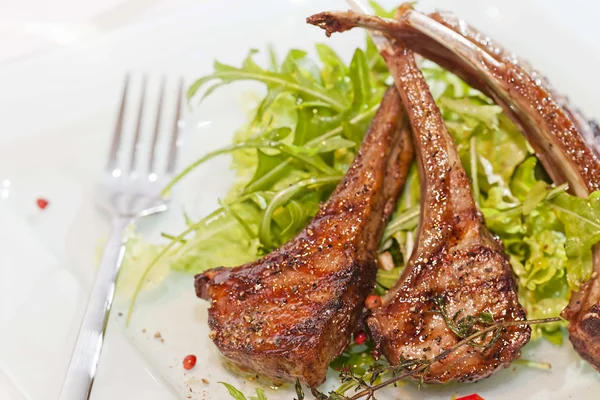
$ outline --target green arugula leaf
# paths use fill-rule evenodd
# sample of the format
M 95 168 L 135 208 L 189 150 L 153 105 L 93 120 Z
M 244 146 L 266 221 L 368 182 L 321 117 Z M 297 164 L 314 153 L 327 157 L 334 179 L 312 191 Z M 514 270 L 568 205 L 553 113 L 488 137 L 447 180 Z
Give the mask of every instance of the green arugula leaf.
M 259 231 L 259 237 L 262 244 L 266 249 L 274 249 L 275 247 L 271 233 L 271 228 L 273 215 L 278 208 L 284 205 L 294 197 L 302 192 L 319 186 L 336 184 L 342 179 L 341 175 L 316 178 L 312 178 L 301 181 L 277 193 L 272 199 L 264 212 Z
M 261 190 L 270 186 L 279 179 L 287 172 L 285 168 L 276 168 L 289 159 L 287 155 L 282 153 L 268 154 L 259 149 L 257 152 L 257 166 L 253 176 L 248 185 L 254 184 L 258 181 L 262 179 L 261 185 L 255 188 Z M 290 164 L 287 168 L 291 168 Z
M 367 40 L 367 44 L 366 48 L 365 53 L 367 60 L 374 82 L 381 86 L 382 85 L 386 85 L 386 83 L 390 78 L 390 74 L 384 61 L 372 39 L 368 35 Z
M 301 107 L 298 111 L 298 118 L 294 133 L 294 139 L 293 144 L 300 146 L 304 145 L 334 128 L 342 122 L 340 116 L 331 117 L 322 113 L 315 113 L 313 108 L 309 107 Z
M 261 102 L 255 113 L 254 120 L 251 122 L 250 127 L 255 127 L 262 123 L 264 119 L 265 113 L 278 97 L 284 90 L 284 86 L 278 86 L 272 89 L 269 88 L 265 97 Z
M 256 393 L 256 396 L 249 396 L 249 400 L 267 400 L 267 398 L 263 389 L 257 388 L 255 389 Z
M 226 387 L 231 397 L 235 400 L 267 400 L 264 389 L 259 388 L 255 388 L 256 396 L 252 395 L 247 397 L 239 390 L 232 385 L 225 382 L 217 382 Z
M 331 369 L 340 370 L 345 367 L 352 367 L 357 373 L 362 374 L 366 373 L 368 368 L 376 361 L 371 354 L 374 349 L 373 343 L 369 341 L 359 345 L 354 343 L 349 345 L 340 356 L 337 357 L 330 365 Z
M 524 273 L 520 282 L 530 290 L 534 291 L 538 286 L 548 282 L 555 276 L 559 278 L 564 276 L 564 271 L 567 264 L 567 258 L 565 248 L 565 235 L 559 232 L 553 231 L 546 231 L 535 235 L 524 237 L 523 242 L 529 246 L 529 256 L 524 265 Z
M 385 18 L 393 18 L 396 10 L 396 8 L 394 8 L 389 11 L 385 10 L 382 6 L 375 1 L 373 0 L 369 0 L 369 4 L 374 11 L 377 16 Z
M 226 205 L 227 209 L 217 213 L 195 228 L 193 236 L 189 237 L 184 245 L 180 246 L 177 252 L 171 256 L 171 269 L 184 272 L 199 273 L 215 266 L 234 266 L 255 260 L 260 244 L 254 232 L 258 232 L 258 223 L 261 211 L 259 206 L 249 201 L 236 204 Z
M 333 175 L 337 173 L 335 169 L 327 164 L 321 157 L 317 156 L 318 150 L 313 151 L 309 148 L 307 148 L 280 143 L 276 146 L 278 150 L 303 162 L 304 164 L 313 168 L 317 171 L 327 175 Z
M 397 267 L 393 269 L 388 271 L 382 269 L 378 269 L 377 274 L 377 281 L 378 285 L 382 286 L 386 290 L 392 288 L 399 278 L 404 267 Z
M 214 73 L 199 79 L 188 88 L 188 99 L 194 97 L 200 89 L 204 88 L 209 83 L 218 82 L 206 90 L 201 100 L 211 94 L 214 90 L 222 85 L 244 80 L 252 80 L 262 82 L 270 88 L 275 88 L 279 87 L 284 90 L 296 93 L 302 98 L 320 100 L 325 105 L 337 111 L 343 111 L 346 107 L 345 101 L 335 94 L 328 91 L 317 83 L 309 79 L 303 79 L 307 76 L 298 67 L 296 62 L 304 57 L 297 54 L 287 57 L 280 72 L 275 72 L 260 68 L 251 58 L 257 51 L 252 49 L 243 63 L 241 69 L 217 62 L 214 63 Z
M 352 109 L 358 111 L 365 103 L 369 103 L 372 93 L 372 88 L 371 75 L 365 54 L 362 50 L 358 49 L 355 52 L 349 68 L 350 78 L 352 82 L 354 99 L 353 97 Z
M 296 77 L 300 83 L 309 82 L 308 84 L 318 84 L 319 86 L 323 86 L 321 74 L 321 69 L 317 63 L 310 58 L 306 56 L 295 60 L 294 64 L 294 68 L 292 72 Z
M 295 399 L 293 400 L 304 400 L 305 397 L 303 389 L 301 384 L 299 380 L 297 378 L 295 385 L 295 390 L 298 397 Z
M 349 71 L 347 66 L 341 59 L 330 47 L 323 44 L 317 44 L 316 47 L 317 53 L 323 65 L 321 73 L 324 87 L 346 94 L 350 94 L 351 87 L 345 78 L 348 76 Z
M 522 211 L 519 204 L 511 201 L 506 195 L 506 190 L 497 186 L 492 188 L 487 192 L 488 197 L 481 203 L 481 209 L 485 217 L 488 228 L 503 238 L 514 234 L 525 233 L 525 228 L 522 218 Z M 517 210 L 517 212 L 510 212 L 513 210 Z
M 326 153 L 337 150 L 352 148 L 356 146 L 356 144 L 354 141 L 348 140 L 340 136 L 336 136 L 334 137 L 328 138 L 318 143 L 312 144 L 305 148 L 311 153 L 319 154 L 320 153 Z
M 273 216 L 273 221 L 279 226 L 280 230 L 278 243 L 284 243 L 291 239 L 293 236 L 307 224 L 311 217 L 317 210 L 314 210 L 314 205 L 312 201 L 302 202 L 294 200 L 290 200 L 285 207 L 282 207 L 274 211 Z
M 486 126 L 493 130 L 497 130 L 499 127 L 499 116 L 502 110 L 498 105 L 475 105 L 470 98 L 455 99 L 448 97 L 441 97 L 439 101 L 441 106 L 446 110 L 454 112 L 463 119 L 471 118 L 482 123 Z
M 346 121 L 342 122 L 343 133 L 343 137 L 353 142 L 357 145 L 361 143 L 364 133 L 362 128 Z
M 232 385 L 225 382 L 217 382 L 219 383 L 226 387 L 226 388 L 233 399 L 238 400 L 248 400 L 244 394 Z
M 530 190 L 530 191 L 524 199 L 522 203 L 522 209 L 523 215 L 527 215 L 531 213 L 546 197 L 549 189 L 549 185 L 542 181 L 538 181 Z
M 384 242 L 397 232 L 403 230 L 405 231 L 414 229 L 417 225 L 420 212 L 419 206 L 414 206 L 409 209 L 405 210 L 397 215 L 393 216 L 386 228 L 383 235 L 382 242 Z
M 497 129 L 487 125 L 483 127 L 479 124 L 480 129 L 474 129 L 473 134 L 477 136 L 477 143 L 476 148 L 480 167 L 480 182 L 482 182 L 482 189 L 485 190 L 495 185 L 500 187 L 507 188 L 516 169 L 531 153 L 526 141 L 521 133 L 511 121 L 503 115 L 498 118 L 499 124 Z
M 269 57 L 269 61 L 270 65 L 269 66 L 272 71 L 277 72 L 279 69 L 279 64 L 278 64 L 276 51 L 272 45 L 269 45 L 268 48 Z

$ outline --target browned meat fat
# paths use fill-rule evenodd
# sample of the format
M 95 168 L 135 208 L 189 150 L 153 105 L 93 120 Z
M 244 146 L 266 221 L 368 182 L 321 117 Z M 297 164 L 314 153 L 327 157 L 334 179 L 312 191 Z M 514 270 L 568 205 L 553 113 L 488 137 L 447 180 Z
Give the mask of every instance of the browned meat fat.
M 433 358 L 462 339 L 453 332 L 439 312 L 441 301 L 445 303 L 445 312 L 456 319 L 488 313 L 497 321 L 516 321 L 525 319 L 525 312 L 517 300 L 516 289 L 508 259 L 500 242 L 489 233 L 474 201 L 469 181 L 460 161 L 457 151 L 426 83 L 417 67 L 411 52 L 397 45 L 382 52 L 400 93 L 412 126 L 421 180 L 421 218 L 416 247 L 399 282 L 386 296 L 383 307 L 375 310 L 366 321 L 378 348 L 392 364 L 398 364 L 404 359 Z M 422 378 L 429 382 L 471 381 L 486 377 L 519 356 L 521 347 L 530 339 L 529 326 L 516 326 L 504 330 L 500 339 L 487 350 L 470 347 L 462 347 L 432 366 Z
M 386 93 L 355 160 L 343 180 L 315 217 L 296 238 L 260 260 L 235 268 L 216 268 L 195 276 L 196 295 L 211 302 L 209 313 L 210 336 L 222 353 L 240 367 L 274 379 L 292 381 L 298 378 L 310 387 L 323 383 L 330 362 L 343 352 L 358 324 L 365 299 L 375 285 L 376 266 L 375 259 L 382 232 L 406 177 L 413 156 L 409 133 L 397 90 L 391 87 Z
M 546 79 L 524 62 L 461 20 L 448 13 L 435 13 L 427 16 L 409 8 L 397 21 L 349 12 L 328 12 L 317 14 L 309 18 L 309 22 L 326 29 L 328 33 L 347 30 L 358 26 L 384 33 L 401 41 L 413 50 L 457 74 L 471 85 L 490 96 L 522 130 L 548 173 L 557 184 L 568 182 L 571 193 L 585 198 L 592 192 L 600 189 L 600 161 L 597 150 L 592 150 L 585 141 L 598 140 L 596 126 L 587 122 L 566 100 L 552 89 Z M 563 316 L 568 319 L 570 339 L 578 353 L 600 371 L 600 244 L 594 247 L 594 270 L 590 280 L 581 287 L 580 291 L 572 295 L 569 305 L 563 312 Z
M 506 110 L 510 110 L 513 119 L 521 128 L 534 148 L 542 163 L 556 183 L 568 182 L 574 193 L 585 198 L 593 191 L 600 189 L 600 170 L 599 149 L 596 145 L 600 139 L 595 125 L 584 118 L 581 113 L 570 105 L 567 99 L 556 92 L 550 85 L 547 79 L 525 62 L 493 42 L 487 37 L 449 13 L 434 13 L 431 18 L 455 32 L 460 33 L 484 52 L 495 57 L 507 71 L 503 75 L 494 76 L 500 82 L 509 82 L 518 91 L 511 92 L 511 86 L 503 90 L 503 85 L 490 86 L 491 89 L 481 88 L 493 97 Z M 600 371 L 600 278 L 600 244 L 594 247 L 594 272 L 591 279 L 580 288 L 579 292 L 573 293 L 568 306 L 561 315 L 570 322 L 568 329 L 571 342 L 578 353 L 593 366 Z
M 568 182 L 574 194 L 585 196 L 591 191 L 600 189 L 600 162 L 592 150 L 588 147 L 578 129 L 563 106 L 567 100 L 557 97 L 544 78 L 521 61 L 464 22 L 446 13 L 435 13 L 429 16 L 420 13 L 406 6 L 405 11 L 398 21 L 350 12 L 324 12 L 309 17 L 308 22 L 321 27 L 329 33 L 348 30 L 357 26 L 382 32 L 401 41 L 409 48 L 434 61 L 458 75 L 474 87 L 484 92 L 497 102 L 524 132 L 548 172 L 557 183 Z

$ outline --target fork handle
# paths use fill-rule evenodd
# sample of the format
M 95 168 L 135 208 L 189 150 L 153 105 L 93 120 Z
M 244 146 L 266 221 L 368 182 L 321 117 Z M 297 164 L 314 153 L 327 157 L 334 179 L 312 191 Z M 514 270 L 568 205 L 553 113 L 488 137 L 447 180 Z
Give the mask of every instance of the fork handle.
M 88 400 L 95 377 L 104 338 L 108 318 L 114 295 L 117 275 L 123 259 L 126 241 L 125 235 L 127 226 L 131 222 L 131 218 L 115 218 L 112 223 L 112 231 L 103 253 L 101 263 L 91 292 L 78 336 L 66 375 L 59 400 Z

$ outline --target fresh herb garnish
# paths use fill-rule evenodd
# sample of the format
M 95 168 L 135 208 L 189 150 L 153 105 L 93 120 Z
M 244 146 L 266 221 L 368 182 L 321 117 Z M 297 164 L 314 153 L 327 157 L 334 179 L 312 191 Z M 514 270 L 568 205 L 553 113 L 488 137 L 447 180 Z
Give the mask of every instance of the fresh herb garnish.
M 304 400 L 305 397 L 303 389 L 301 384 L 299 380 L 297 378 L 295 385 L 295 390 L 298 397 L 295 399 L 293 400 Z
M 446 309 L 446 298 L 443 296 L 433 296 L 433 301 L 437 308 L 438 309 L 432 311 L 440 314 L 444 320 L 448 328 L 457 336 L 462 339 L 476 332 L 475 325 L 479 324 L 487 327 L 493 325 L 495 322 L 491 313 L 486 312 L 482 312 L 476 315 L 469 315 L 465 317 L 459 318 L 463 310 L 459 310 L 452 316 L 448 316 Z
M 518 359 L 513 361 L 513 364 L 524 366 L 529 368 L 533 368 L 543 370 L 548 370 L 552 369 L 552 365 L 550 363 L 544 362 L 539 362 L 531 360 L 523 359 Z
M 243 393 L 232 385 L 225 382 L 217 382 L 225 386 L 231 397 L 236 400 L 267 400 L 264 390 L 260 388 L 255 388 L 256 396 L 250 396 L 246 397 Z
M 466 346 L 481 348 L 483 352 L 492 347 L 505 329 L 511 327 L 527 325 L 542 325 L 561 321 L 560 317 L 520 321 L 495 322 L 489 313 L 480 313 L 476 316 L 468 316 L 458 320 L 455 314 L 450 319 L 445 310 L 445 299 L 438 297 L 433 300 L 438 308 L 436 312 L 441 313 L 448 326 L 461 340 L 432 359 L 403 359 L 397 366 L 376 362 L 372 363 L 366 370 L 362 367 L 356 368 L 348 365 L 341 367 L 339 374 L 342 385 L 335 391 L 324 393 L 315 388 L 311 388 L 311 394 L 318 400 L 376 400 L 375 393 L 386 387 L 393 385 L 407 378 L 425 374 L 431 366 L 445 358 L 460 348 Z M 548 363 L 539 363 L 527 360 L 515 360 L 516 364 L 543 369 L 552 368 Z M 237 400 L 248 400 L 243 393 L 231 385 L 223 382 L 219 382 L 226 386 L 231 396 Z M 297 378 L 294 386 L 297 397 L 295 400 L 304 400 L 305 396 L 301 383 Z M 256 389 L 258 397 L 250 397 L 249 400 L 266 400 L 263 389 Z M 476 321 L 484 326 L 481 330 L 474 329 L 471 321 Z M 355 394 L 351 395 L 345 394 L 354 387 Z M 467 336 L 464 332 L 469 332 Z
M 357 393 L 347 396 L 338 392 L 322 393 L 316 389 L 312 389 L 312 393 L 320 400 L 355 400 L 364 398 L 366 400 L 376 400 L 375 393 L 388 386 L 393 385 L 404 379 L 426 373 L 428 368 L 446 357 L 463 346 L 483 347 L 483 351 L 491 346 L 503 330 L 509 327 L 553 323 L 560 321 L 558 317 L 544 319 L 521 321 L 497 322 L 479 330 L 475 330 L 470 334 L 451 347 L 445 350 L 432 359 L 410 359 L 404 360 L 397 366 L 385 366 L 375 365 L 364 375 L 358 375 L 350 368 L 343 369 L 339 376 L 343 382 L 353 382 Z M 385 373 L 389 378 L 376 383 Z M 487 342 L 483 341 L 490 336 Z

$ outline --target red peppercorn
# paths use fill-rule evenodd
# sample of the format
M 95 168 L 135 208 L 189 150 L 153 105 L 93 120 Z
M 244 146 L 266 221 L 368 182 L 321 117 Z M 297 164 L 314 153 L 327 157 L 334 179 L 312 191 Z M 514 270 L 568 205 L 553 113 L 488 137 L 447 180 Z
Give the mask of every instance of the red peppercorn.
M 470 395 L 465 396 L 455 399 L 458 400 L 484 400 L 482 397 L 477 394 L 472 394 Z
M 361 331 L 362 332 L 357 333 L 354 338 L 354 342 L 359 345 L 360 345 L 366 342 L 367 338 L 367 336 L 365 332 Z
M 183 362 L 183 365 L 184 369 L 189 370 L 190 370 L 195 366 L 197 361 L 197 357 L 194 355 L 188 355 L 184 358 Z
M 369 309 L 374 309 L 379 307 L 382 305 L 382 301 L 380 297 L 374 294 L 371 294 L 366 298 L 365 302 L 365 306 Z
M 43 198 L 38 198 L 36 201 L 37 207 L 43 210 L 44 209 L 48 206 L 49 203 L 48 200 L 47 200 Z

